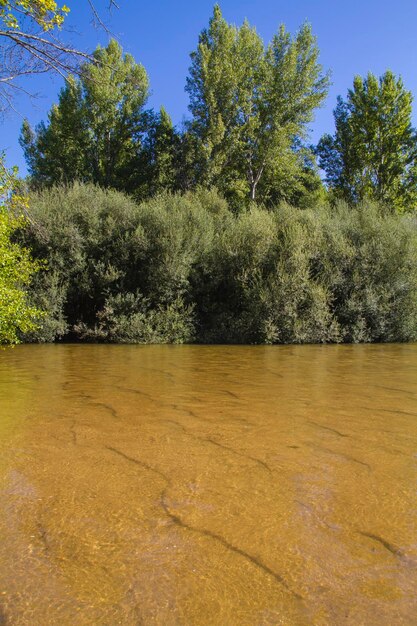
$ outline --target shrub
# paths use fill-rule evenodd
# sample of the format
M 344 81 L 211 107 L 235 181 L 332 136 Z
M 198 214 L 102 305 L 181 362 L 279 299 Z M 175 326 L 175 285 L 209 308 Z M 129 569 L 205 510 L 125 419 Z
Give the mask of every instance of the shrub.
M 92 329 L 80 322 L 75 329 L 80 338 L 90 341 L 103 341 L 113 343 L 151 343 L 155 344 L 166 343 L 189 343 L 194 339 L 193 318 L 192 307 L 186 307 L 180 298 L 165 307 L 160 305 L 156 308 L 151 308 L 148 301 L 139 294 L 127 293 L 109 297 L 105 302 L 103 309 L 97 313 L 97 323 Z
M 47 259 L 47 270 L 41 273 L 32 290 L 32 300 L 41 304 L 48 312 L 39 330 L 26 336 L 26 340 L 52 341 L 60 338 L 117 341 L 168 341 L 177 342 L 190 341 L 194 335 L 192 324 L 193 301 L 189 286 L 191 276 L 200 257 L 210 246 L 215 229 L 214 222 L 227 212 L 226 203 L 214 192 L 199 191 L 193 195 L 163 195 L 139 206 L 121 193 L 78 183 L 68 187 L 57 187 L 32 195 L 30 206 L 31 222 L 21 236 L 36 256 Z
M 27 336 L 28 340 L 51 341 L 59 338 L 92 341 L 155 343 L 165 342 L 280 343 L 386 341 L 410 341 L 417 338 L 417 227 L 415 218 L 395 215 L 369 202 L 353 208 L 343 203 L 302 210 L 284 204 L 270 211 L 256 206 L 236 213 L 229 210 L 224 200 L 214 191 L 201 190 L 183 195 L 163 194 L 139 205 L 120 193 L 75 183 L 72 187 L 55 188 L 33 196 L 31 200 L 31 221 L 21 236 L 38 258 L 47 258 L 48 270 L 39 273 L 32 285 L 32 302 L 49 312 L 40 329 Z

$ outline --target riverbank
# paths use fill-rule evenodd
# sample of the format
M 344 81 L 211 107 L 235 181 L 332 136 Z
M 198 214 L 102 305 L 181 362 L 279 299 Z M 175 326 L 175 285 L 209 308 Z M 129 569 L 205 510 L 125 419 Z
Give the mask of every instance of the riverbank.
M 31 195 L 28 224 L 20 239 L 45 266 L 35 277 L 28 293 L 31 303 L 45 312 L 36 331 L 24 334 L 23 341 L 48 342 L 64 340 L 135 343 L 285 344 L 356 342 L 404 342 L 417 340 L 417 223 L 413 216 L 393 214 L 386 208 L 367 203 L 354 207 L 341 203 L 302 209 L 281 205 L 270 211 L 255 205 L 236 214 L 216 192 L 204 191 L 182 195 L 165 194 L 141 204 L 120 193 L 88 185 L 76 184 L 70 187 L 59 187 Z

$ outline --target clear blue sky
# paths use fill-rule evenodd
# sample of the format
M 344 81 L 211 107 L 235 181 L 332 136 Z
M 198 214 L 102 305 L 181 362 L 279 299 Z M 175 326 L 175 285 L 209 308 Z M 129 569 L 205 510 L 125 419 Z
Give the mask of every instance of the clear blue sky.
M 345 96 L 355 74 L 365 75 L 369 70 L 378 75 L 389 69 L 402 76 L 406 87 L 412 91 L 416 101 L 414 107 L 414 123 L 417 124 L 417 0 L 352 0 L 345 2 L 330 0 L 224 0 L 220 3 L 225 19 L 240 25 L 246 16 L 267 43 L 282 22 L 293 33 L 306 20 L 310 22 L 318 39 L 323 68 L 331 70 L 333 83 L 325 106 L 317 113 L 311 135 L 312 141 L 317 141 L 323 132 L 333 132 L 332 112 L 338 94 Z M 187 113 L 187 96 L 183 90 L 189 65 L 189 54 L 196 46 L 199 32 L 207 25 L 214 3 L 210 0 L 162 0 L 156 1 L 118 0 L 120 9 L 107 16 L 105 9 L 109 0 L 96 0 L 96 5 L 107 18 L 108 24 L 124 48 L 145 66 L 150 78 L 152 93 L 149 104 L 157 109 L 162 103 L 177 124 Z M 58 78 L 39 78 L 26 82 L 26 87 L 42 95 L 33 102 L 23 98 L 16 103 L 20 116 L 13 112 L 0 122 L 0 149 L 6 149 L 8 165 L 17 164 L 25 172 L 23 156 L 17 140 L 23 115 L 34 125 L 44 119 L 62 84 Z M 66 4 L 71 7 L 71 17 L 68 24 L 79 32 L 72 39 L 78 47 L 92 51 L 98 43 L 107 43 L 107 35 L 91 27 L 87 0 L 67 0 Z

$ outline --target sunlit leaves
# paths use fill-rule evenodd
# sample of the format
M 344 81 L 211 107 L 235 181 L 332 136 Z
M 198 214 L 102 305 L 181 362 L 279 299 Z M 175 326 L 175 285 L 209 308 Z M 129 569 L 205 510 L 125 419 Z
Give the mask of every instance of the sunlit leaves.
M 144 129 L 143 108 L 148 96 L 148 77 L 142 65 L 136 63 L 131 55 L 124 54 L 119 44 L 113 40 L 104 48 L 99 46 L 94 53 L 95 63 L 87 63 L 82 67 L 80 79 L 70 77 L 59 95 L 59 102 L 51 108 L 48 124 L 41 123 L 34 133 L 26 122 L 23 126 L 21 139 L 29 169 L 36 185 L 48 185 L 60 182 L 68 183 L 75 180 L 90 181 L 106 187 L 114 187 L 129 190 L 129 180 L 135 174 L 141 142 L 141 136 Z
M 13 234 L 19 228 L 23 227 L 26 221 L 23 212 L 26 207 L 27 201 L 25 197 L 19 194 L 16 188 L 15 171 L 8 171 L 4 165 L 3 158 L 0 157 L 0 344 L 14 344 L 19 342 L 19 333 L 33 330 L 42 313 L 28 303 L 25 288 L 30 284 L 33 274 L 40 268 L 41 264 L 32 260 L 29 251 L 12 241 Z
M 322 103 L 327 92 L 329 80 L 318 62 L 318 48 L 310 27 L 305 24 L 293 38 L 282 26 L 267 47 L 253 27 L 246 20 L 240 28 L 227 23 L 216 5 L 208 28 L 201 33 L 197 50 L 191 54 L 192 62 L 186 88 L 190 97 L 190 110 L 193 116 L 191 130 L 200 140 L 206 159 L 206 184 L 214 184 L 231 196 L 237 196 L 238 200 L 249 196 L 254 200 L 259 197 L 256 191 L 263 186 L 261 198 L 265 200 L 272 191 L 267 181 L 278 180 L 274 173 L 278 170 L 283 172 L 287 191 L 292 182 L 303 171 L 303 159 L 297 152 L 297 145 L 306 135 L 306 124 L 312 120 L 314 111 Z
M 322 138 L 318 146 L 321 167 L 325 170 L 328 184 L 335 194 L 355 202 L 367 197 L 386 203 L 392 210 L 411 211 L 417 207 L 417 135 L 411 124 L 412 106 L 412 94 L 405 89 L 401 78 L 397 78 L 390 70 L 379 79 L 370 73 L 364 79 L 357 75 L 354 80 L 353 89 L 349 90 L 346 101 L 339 97 L 337 106 L 334 112 L 336 131 L 334 136 L 326 135 Z
M 21 27 L 23 20 L 28 18 L 35 22 L 44 31 L 48 31 L 63 24 L 66 15 L 70 9 L 65 5 L 59 6 L 55 0 L 0 0 L 0 19 L 3 23 L 5 27 L 17 30 Z

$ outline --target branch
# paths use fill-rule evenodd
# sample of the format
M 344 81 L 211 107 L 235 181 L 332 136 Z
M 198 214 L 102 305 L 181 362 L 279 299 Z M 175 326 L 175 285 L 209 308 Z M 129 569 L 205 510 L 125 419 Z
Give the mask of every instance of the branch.
M 69 73 L 80 75 L 80 67 L 84 62 L 97 63 L 93 55 L 73 47 L 54 36 L 56 30 L 45 33 L 41 30 L 31 14 L 13 3 L 13 10 L 28 17 L 28 30 L 8 28 L 3 24 L 0 30 L 0 41 L 10 42 L 0 46 L 0 98 L 5 104 L 1 109 L 12 108 L 11 103 L 13 90 L 17 89 L 25 93 L 24 89 L 16 87 L 15 82 L 23 77 L 44 73 L 51 71 L 66 79 Z M 110 32 L 95 6 L 95 0 L 87 0 L 96 23 L 108 33 Z M 108 0 L 108 10 L 119 8 L 116 0 Z
M 49 39 L 20 31 L 12 30 L 0 30 L 0 37 L 2 36 L 12 40 L 18 45 L 23 45 L 23 40 L 30 40 L 48 47 L 54 48 L 57 51 L 66 54 L 84 58 L 86 60 L 90 61 L 95 60 L 93 56 L 89 54 L 60 43 L 56 40 L 57 43 Z
M 103 21 L 98 12 L 92 0 L 88 0 L 88 3 L 91 9 L 95 23 L 99 26 L 104 29 L 106 33 L 109 33 L 109 30 L 107 26 Z M 110 1 L 109 8 L 110 9 L 113 3 L 114 2 Z

